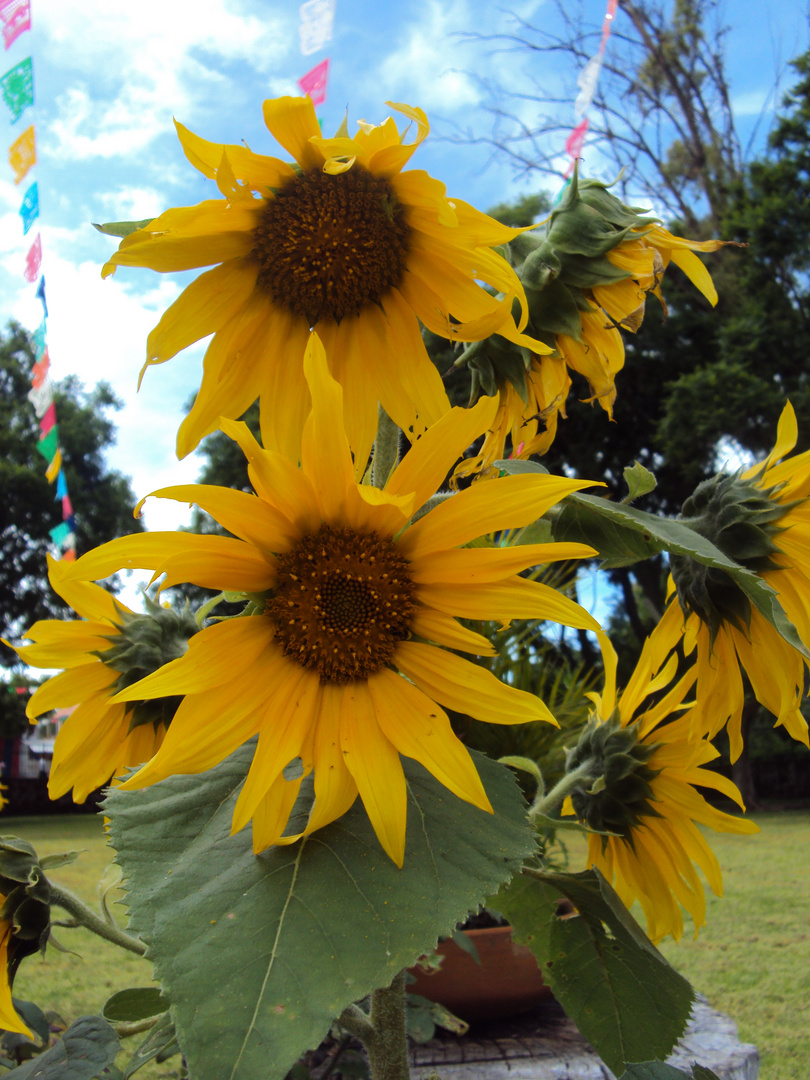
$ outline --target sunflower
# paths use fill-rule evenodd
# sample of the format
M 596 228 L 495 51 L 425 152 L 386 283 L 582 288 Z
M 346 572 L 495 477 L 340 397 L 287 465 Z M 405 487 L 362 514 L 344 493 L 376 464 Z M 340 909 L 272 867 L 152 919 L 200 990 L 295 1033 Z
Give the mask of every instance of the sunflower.
M 111 700 L 118 690 L 184 652 L 187 640 L 197 628 L 189 614 L 160 608 L 151 602 L 149 614 L 137 615 L 99 586 L 78 580 L 69 580 L 68 564 L 48 557 L 49 578 L 55 591 L 79 614 L 80 621 L 48 620 L 37 622 L 25 636 L 35 644 L 13 647 L 23 661 L 36 667 L 67 669 L 37 688 L 25 710 L 31 721 L 52 709 L 76 706 L 64 722 L 56 737 L 48 787 L 52 800 L 73 789 L 73 800 L 81 804 L 91 792 L 105 784 L 110 778 L 150 759 L 161 745 L 176 702 L 115 703 Z
M 558 416 L 566 417 L 566 402 L 571 386 L 570 369 L 586 379 L 591 393 L 586 402 L 598 402 L 611 418 L 617 391 L 615 381 L 625 362 L 625 346 L 621 331 L 636 332 L 643 321 L 647 296 L 652 292 L 666 310 L 660 281 L 669 262 L 678 265 L 712 305 L 718 301 L 710 273 L 693 252 L 718 250 L 724 241 L 694 241 L 673 235 L 657 223 L 648 221 L 634 228 L 615 231 L 615 247 L 591 259 L 578 252 L 579 234 L 567 227 L 560 236 L 552 225 L 545 242 L 530 234 L 515 244 L 518 260 L 525 251 L 530 252 L 520 269 L 529 303 L 530 319 L 527 332 L 546 344 L 544 348 L 520 349 L 513 343 L 474 343 L 457 362 L 471 365 L 486 393 L 499 394 L 499 411 L 478 455 L 458 466 L 456 477 L 474 474 L 492 475 L 492 462 L 504 458 L 511 443 L 511 457 L 523 458 L 546 453 L 556 437 Z M 582 181 L 583 202 L 592 195 L 591 181 Z M 574 245 L 570 252 L 563 245 Z
M 696 653 L 698 697 L 708 705 L 703 711 L 709 738 L 727 724 L 733 762 L 743 748 L 741 723 L 744 701 L 743 669 L 757 700 L 772 713 L 792 738 L 809 746 L 808 725 L 799 707 L 807 684 L 808 657 L 782 635 L 721 572 L 709 572 L 685 559 L 673 559 L 669 606 L 654 633 L 671 648 L 681 640 L 687 656 Z M 788 458 L 799 437 L 794 409 L 788 402 L 779 419 L 776 443 L 768 459 L 737 476 L 719 476 L 703 483 L 684 507 L 684 519 L 718 546 L 724 553 L 760 575 L 773 590 L 806 650 L 810 643 L 810 451 Z
M 648 935 L 656 943 L 669 934 L 679 941 L 683 931 L 682 906 L 692 916 L 696 934 L 705 921 L 705 892 L 694 866 L 701 870 L 715 895 L 722 896 L 722 875 L 718 862 L 697 825 L 706 825 L 718 831 L 747 835 L 759 831 L 754 823 L 713 808 L 696 789 L 702 787 L 721 792 L 742 806 L 741 794 L 730 780 L 702 767 L 720 755 L 706 738 L 695 737 L 690 705 L 683 704 L 697 677 L 694 666 L 675 682 L 679 658 L 662 649 L 660 639 L 648 638 L 633 676 L 620 696 L 616 691 L 616 654 L 605 634 L 599 634 L 606 675 L 603 693 L 590 695 L 595 707 L 593 718 L 568 762 L 569 771 L 589 758 L 595 762 L 595 770 L 564 804 L 564 813 L 575 813 L 581 821 L 607 835 L 589 835 L 588 865 L 599 868 L 628 908 L 638 900 L 645 915 Z M 673 721 L 670 714 L 687 710 Z
M 71 575 L 95 580 L 127 565 L 167 574 L 164 586 L 186 581 L 213 588 L 253 594 L 257 613 L 212 624 L 194 637 L 185 656 L 119 694 L 114 701 L 184 695 L 160 750 L 123 788 L 140 788 L 176 773 L 196 773 L 213 767 L 254 735 L 259 735 L 254 761 L 234 811 L 234 832 L 252 820 L 255 851 L 298 838 L 282 835 L 303 777 L 314 772 L 315 805 L 304 832 L 309 833 L 344 815 L 359 793 L 383 847 L 399 866 L 405 853 L 406 789 L 399 754 L 415 758 L 456 795 L 486 810 L 492 809 L 468 753 L 452 731 L 443 706 L 495 723 L 554 721 L 546 706 L 532 695 L 503 684 L 486 669 L 448 650 L 493 657 L 491 643 L 456 619 L 546 619 L 590 630 L 599 625 L 578 605 L 544 584 L 518 576 L 519 571 L 543 563 L 592 555 L 593 549 L 573 543 L 490 548 L 460 547 L 482 534 L 526 525 L 586 482 L 548 475 L 510 477 L 445 498 L 408 527 L 409 518 L 422 509 L 470 441 L 490 423 L 497 403 L 487 398 L 472 410 L 455 409 L 445 414 L 409 451 L 382 490 L 357 483 L 343 421 L 343 391 L 329 374 L 323 348 L 314 334 L 303 361 L 313 404 L 303 432 L 300 466 L 258 445 L 243 422 L 223 421 L 223 429 L 244 449 L 256 495 L 199 484 L 161 490 L 156 495 L 194 503 L 211 514 L 233 537 L 151 533 L 112 541 L 72 564 Z
M 259 397 L 263 444 L 298 461 L 301 433 L 310 403 L 301 363 L 311 327 L 317 326 L 333 375 L 346 391 L 346 423 L 358 470 L 362 476 L 376 430 L 378 404 L 413 439 L 450 408 L 441 380 L 423 345 L 418 320 L 434 332 L 455 341 L 475 341 L 495 331 L 516 342 L 532 343 L 521 331 L 526 322 L 525 296 L 513 269 L 492 248 L 520 234 L 458 200 L 449 201 L 444 185 L 422 170 L 402 170 L 430 129 L 421 109 L 389 103 L 417 126 L 414 140 L 408 144 L 391 117 L 378 127 L 361 122 L 356 136 L 323 137 L 310 99 L 287 97 L 264 102 L 265 125 L 295 162 L 257 155 L 242 146 L 213 144 L 176 125 L 186 157 L 205 176 L 215 180 L 223 198 L 169 210 L 125 237 L 103 270 L 105 277 L 119 266 L 145 267 L 163 272 L 217 265 L 197 278 L 168 309 L 148 338 L 146 366 L 164 362 L 211 333 L 200 391 L 178 434 L 177 453 L 182 458 L 219 425 L 219 415 L 237 419 Z M 511 306 L 516 298 L 524 307 L 516 327 Z M 480 285 L 482 281 L 504 295 L 498 300 Z

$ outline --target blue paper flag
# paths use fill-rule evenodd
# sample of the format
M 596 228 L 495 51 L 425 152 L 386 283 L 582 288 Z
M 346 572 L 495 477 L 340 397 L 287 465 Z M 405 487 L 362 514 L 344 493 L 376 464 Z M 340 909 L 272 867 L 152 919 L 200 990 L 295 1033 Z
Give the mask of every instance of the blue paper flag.
M 60 469 L 57 478 L 55 499 L 58 500 L 68 495 L 68 489 L 64 471 Z
M 43 318 L 43 321 L 37 329 L 32 334 L 36 350 L 36 360 L 39 360 L 43 355 L 46 345 L 46 323 Z
M 48 311 L 45 293 L 45 281 L 44 276 L 42 276 L 36 293 L 36 297 L 41 300 L 43 306 L 45 319 L 48 317 Z
M 23 227 L 24 235 L 28 233 L 33 223 L 39 217 L 38 188 L 35 181 L 27 190 L 23 199 L 19 212 L 23 220 Z

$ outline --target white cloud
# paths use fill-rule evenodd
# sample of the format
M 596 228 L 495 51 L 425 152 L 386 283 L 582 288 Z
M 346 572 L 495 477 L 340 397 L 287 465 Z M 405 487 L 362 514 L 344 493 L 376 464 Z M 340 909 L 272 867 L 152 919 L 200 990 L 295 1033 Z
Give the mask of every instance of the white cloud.
M 428 0 L 414 9 L 411 21 L 399 36 L 404 39 L 403 44 L 383 60 L 374 76 L 375 82 L 386 86 L 386 94 L 393 94 L 395 99 L 417 103 L 426 108 L 439 108 L 446 113 L 478 103 L 482 94 L 474 79 L 464 71 L 456 69 L 455 64 L 464 65 L 464 55 L 458 42 L 452 35 L 470 24 L 470 15 L 465 0 L 458 0 L 454 3 L 441 3 L 437 0 Z
M 83 0 L 81 5 L 67 4 L 62 0 L 40 0 L 37 18 L 45 37 L 43 53 L 49 62 L 74 74 L 56 101 L 57 115 L 47 131 L 49 149 L 63 160 L 114 159 L 139 151 L 171 128 L 171 114 L 192 118 L 203 85 L 220 84 L 226 93 L 229 85 L 227 75 L 218 68 L 235 61 L 265 76 L 292 47 L 292 13 L 269 12 L 263 3 L 260 16 L 238 12 L 225 0 L 197 0 L 192 8 L 182 0 L 140 0 L 135 5 L 121 0 Z

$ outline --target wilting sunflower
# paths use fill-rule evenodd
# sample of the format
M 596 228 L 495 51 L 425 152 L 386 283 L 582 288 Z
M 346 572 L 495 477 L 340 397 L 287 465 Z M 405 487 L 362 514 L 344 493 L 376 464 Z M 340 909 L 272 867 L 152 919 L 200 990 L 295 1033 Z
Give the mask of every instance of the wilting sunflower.
M 74 802 L 83 802 L 90 793 L 127 768 L 148 761 L 160 746 L 178 700 L 118 703 L 111 700 L 117 692 L 185 651 L 187 639 L 198 629 L 189 613 L 161 608 L 147 599 L 148 613 L 139 616 L 98 585 L 69 578 L 67 563 L 47 558 L 51 586 L 80 616 L 79 621 L 47 620 L 37 622 L 25 636 L 35 644 L 13 647 L 24 662 L 37 667 L 66 669 L 36 689 L 25 710 L 31 720 L 53 709 L 77 706 L 66 719 L 56 737 L 48 787 L 51 798 L 55 799 L 72 789 Z
M 727 723 L 733 762 L 743 748 L 741 721 L 744 701 L 743 668 L 758 701 L 776 717 L 776 726 L 783 725 L 791 737 L 808 745 L 808 725 L 799 708 L 807 683 L 808 657 L 781 635 L 725 574 L 683 558 L 672 559 L 674 587 L 669 606 L 654 633 L 671 648 L 681 639 L 687 656 L 696 651 L 698 697 L 706 706 L 701 712 L 710 738 Z M 736 476 L 719 475 L 703 483 L 684 505 L 682 518 L 730 557 L 756 573 L 771 586 L 806 649 L 810 643 L 810 451 L 788 458 L 799 436 L 793 407 L 787 402 L 779 420 L 776 443 L 767 460 Z
M 606 635 L 599 634 L 606 674 L 603 694 L 589 694 L 595 705 L 594 715 L 567 763 L 569 771 L 591 759 L 595 767 L 563 807 L 591 828 L 616 835 L 590 835 L 587 866 L 597 866 L 629 908 L 636 899 L 644 912 L 649 937 L 656 943 L 670 933 L 677 941 L 683 933 L 682 906 L 692 915 L 696 933 L 705 922 L 705 892 L 694 866 L 700 868 L 713 892 L 722 896 L 722 875 L 718 862 L 697 825 L 707 825 L 717 831 L 745 834 L 760 831 L 754 823 L 713 808 L 696 789 L 702 787 L 721 792 L 742 806 L 741 794 L 731 780 L 701 767 L 720 755 L 706 739 L 695 735 L 689 706 L 683 702 L 697 679 L 694 667 L 676 681 L 678 658 L 662 649 L 660 639 L 649 638 L 625 690 L 616 696 L 616 654 Z M 678 712 L 684 713 L 672 721 L 669 717 Z
M 582 608 L 544 584 L 518 576 L 518 571 L 548 562 L 594 554 L 582 544 L 555 544 L 494 548 L 460 548 L 482 534 L 528 524 L 565 496 L 588 483 L 549 475 L 511 477 L 446 498 L 405 529 L 411 516 L 423 507 L 464 449 L 490 423 L 496 403 L 487 399 L 471 410 L 453 409 L 427 431 L 402 460 L 383 489 L 357 484 L 343 422 L 343 390 L 329 375 L 322 346 L 314 334 L 304 360 L 313 405 L 303 432 L 300 468 L 278 453 L 261 449 L 244 424 L 224 421 L 223 428 L 244 450 L 256 495 L 204 485 L 167 488 L 154 494 L 200 505 L 235 537 L 204 536 L 196 552 L 187 549 L 188 534 L 148 534 L 115 540 L 77 560 L 71 574 L 95 580 L 127 565 L 167 573 L 166 586 L 181 581 L 253 594 L 258 612 L 210 625 L 193 638 L 185 656 L 120 694 L 115 700 L 185 695 L 159 752 L 124 787 L 142 787 L 176 773 L 196 773 L 212 767 L 257 733 L 256 755 L 234 811 L 234 832 L 252 820 L 255 850 L 297 838 L 282 835 L 303 777 L 283 770 L 299 758 L 304 776 L 314 771 L 315 803 L 305 834 L 344 815 L 359 793 L 383 847 L 399 866 L 405 853 L 406 789 L 399 754 L 415 758 L 456 795 L 488 811 L 491 807 L 468 752 L 454 735 L 442 706 L 497 724 L 553 719 L 545 705 L 532 695 L 500 683 L 489 671 L 449 650 L 494 656 L 490 643 L 456 619 L 545 619 L 592 630 L 598 625 Z
M 418 320 L 437 334 L 458 341 L 478 340 L 495 331 L 516 342 L 531 342 L 519 332 L 526 323 L 525 296 L 514 271 L 492 248 L 520 234 L 458 200 L 449 201 L 444 185 L 421 170 L 402 170 L 430 130 L 424 112 L 406 105 L 391 105 L 416 125 L 415 139 L 408 144 L 391 117 L 377 127 L 362 122 L 356 136 L 323 137 L 310 99 L 284 97 L 263 103 L 266 126 L 295 162 L 257 155 L 242 146 L 213 144 L 176 125 L 188 161 L 217 184 L 222 198 L 167 211 L 126 237 L 102 271 L 109 275 L 119 266 L 145 267 L 164 272 L 218 265 L 199 276 L 169 308 L 148 338 L 146 365 L 162 363 L 196 341 L 214 333 L 206 354 L 202 383 L 195 404 L 179 430 L 177 452 L 182 458 L 219 425 L 219 416 L 237 418 L 260 397 L 263 443 L 296 461 L 310 401 L 301 363 L 311 327 L 318 327 L 332 374 L 346 391 L 347 432 L 361 475 L 375 434 L 378 402 L 403 430 L 415 437 L 450 408 L 443 386 L 422 342 Z M 511 313 L 515 297 L 524 305 L 520 325 L 516 326 Z M 479 284 L 483 281 L 504 295 L 498 300 Z
M 625 206 L 599 182 L 575 176 L 550 216 L 544 237 L 540 231 L 527 233 L 510 245 L 529 306 L 527 333 L 545 344 L 545 349 L 528 350 L 507 342 L 476 342 L 467 349 L 456 364 L 468 363 L 477 373 L 484 393 L 500 393 L 500 409 L 492 430 L 474 464 L 465 462 L 458 474 L 484 469 L 505 455 L 507 436 L 511 436 L 511 456 L 522 457 L 545 453 L 555 438 L 558 415 L 565 416 L 565 405 L 571 383 L 566 367 L 587 379 L 590 394 L 586 401 L 597 402 L 611 416 L 616 394 L 615 378 L 626 362 L 622 331 L 636 332 L 642 323 L 648 294 L 655 294 L 666 311 L 660 283 L 670 261 L 679 267 L 712 305 L 718 300 L 710 274 L 695 252 L 711 252 L 725 245 L 721 240 L 695 241 L 673 235 L 639 208 Z

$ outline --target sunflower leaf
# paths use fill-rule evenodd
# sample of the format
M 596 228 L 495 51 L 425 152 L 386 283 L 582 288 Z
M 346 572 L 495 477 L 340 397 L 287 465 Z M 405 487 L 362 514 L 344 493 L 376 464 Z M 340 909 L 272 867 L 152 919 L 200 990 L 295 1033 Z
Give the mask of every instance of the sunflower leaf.
M 17 1067 L 15 1080 L 93 1080 L 109 1068 L 112 1076 L 112 1064 L 120 1049 L 120 1041 L 113 1028 L 99 1016 L 85 1016 L 76 1020 L 50 1049 Z
M 491 901 L 512 924 L 514 940 L 529 947 L 540 964 L 545 978 L 568 1015 L 617 1077 L 633 1062 L 666 1057 L 686 1027 L 694 998 L 692 987 L 667 962 L 630 915 L 610 885 L 596 869 L 576 874 L 540 873 L 516 877 Z M 574 904 L 577 914 L 557 917 L 557 907 L 562 894 Z
M 660 517 L 627 505 L 618 504 L 597 496 L 576 493 L 566 497 L 552 522 L 553 538 L 559 542 L 580 542 L 590 544 L 600 552 L 602 569 L 626 566 L 664 552 L 689 558 L 727 574 L 760 613 L 788 643 L 810 660 L 810 654 L 783 608 L 774 589 L 760 576 L 731 559 L 709 540 L 682 521 Z M 510 474 L 548 471 L 534 462 L 507 459 L 494 462 L 496 467 Z
M 391 982 L 395 974 L 435 946 L 440 933 L 445 933 L 516 872 L 535 847 L 521 795 L 508 768 L 477 754 L 474 759 L 495 811 L 492 816 L 456 798 L 415 762 L 403 759 L 409 794 L 407 844 L 403 870 L 398 870 L 382 851 L 360 801 L 335 823 L 290 846 L 274 847 L 255 857 L 249 828 L 230 836 L 233 806 L 252 758 L 253 746 L 248 744 L 210 772 L 197 776 L 177 776 L 139 792 L 111 791 L 105 805 L 112 840 L 129 887 L 131 926 L 139 929 L 169 1001 L 178 1039 L 195 1080 L 282 1079 L 301 1053 L 318 1044 L 346 1005 Z

